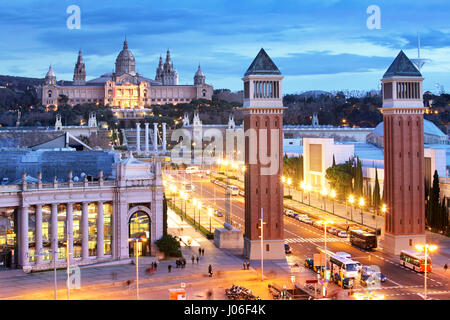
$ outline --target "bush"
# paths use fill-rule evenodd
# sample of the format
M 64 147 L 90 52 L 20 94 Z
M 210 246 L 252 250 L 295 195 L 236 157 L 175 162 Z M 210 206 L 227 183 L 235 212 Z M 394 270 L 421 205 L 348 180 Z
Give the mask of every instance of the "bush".
M 174 257 L 181 257 L 182 255 L 180 248 L 180 244 L 177 238 L 171 235 L 167 234 L 162 237 L 158 240 L 156 242 L 157 248 L 167 256 Z
M 284 198 L 287 199 L 292 199 L 292 195 L 284 195 Z

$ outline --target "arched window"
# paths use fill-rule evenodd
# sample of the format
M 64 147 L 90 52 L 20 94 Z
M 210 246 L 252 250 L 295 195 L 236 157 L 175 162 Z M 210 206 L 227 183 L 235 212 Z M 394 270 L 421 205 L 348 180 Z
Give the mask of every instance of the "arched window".
M 48 92 L 48 97 L 51 98 L 52 96 L 52 92 L 50 89 Z
M 202 93 L 203 97 L 206 97 L 206 90 L 204 89 L 203 88 Z

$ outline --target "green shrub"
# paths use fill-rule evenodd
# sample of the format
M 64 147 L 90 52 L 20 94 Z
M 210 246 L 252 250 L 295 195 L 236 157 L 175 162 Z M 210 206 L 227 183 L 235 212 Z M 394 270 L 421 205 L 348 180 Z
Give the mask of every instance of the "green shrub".
M 157 248 L 167 256 L 172 257 L 181 257 L 182 255 L 180 248 L 180 244 L 177 238 L 171 235 L 167 234 L 162 237 L 158 240 L 156 242 Z
M 284 198 L 287 199 L 292 199 L 292 195 L 284 195 Z

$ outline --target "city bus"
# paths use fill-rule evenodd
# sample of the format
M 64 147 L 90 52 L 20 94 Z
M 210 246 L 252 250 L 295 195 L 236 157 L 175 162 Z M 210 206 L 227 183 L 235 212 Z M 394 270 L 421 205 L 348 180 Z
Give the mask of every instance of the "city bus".
M 352 260 L 342 256 L 334 254 L 330 257 L 331 269 L 331 275 L 335 283 L 345 288 L 353 288 L 353 281 L 358 275 L 358 271 L 357 264 Z
M 418 272 L 425 272 L 425 255 L 411 250 L 402 250 L 400 256 L 400 265 L 411 269 Z M 430 257 L 428 255 L 427 264 L 427 272 L 431 272 L 432 270 L 432 262 Z
M 351 244 L 363 249 L 369 250 L 373 249 L 377 247 L 377 238 L 374 234 L 360 230 L 350 230 L 350 240 Z

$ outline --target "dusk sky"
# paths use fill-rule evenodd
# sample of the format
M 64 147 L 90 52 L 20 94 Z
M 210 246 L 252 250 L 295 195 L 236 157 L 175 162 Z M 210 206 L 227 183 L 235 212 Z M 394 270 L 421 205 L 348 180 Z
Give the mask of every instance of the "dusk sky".
M 72 80 L 73 70 L 79 48 L 83 50 L 88 80 L 113 71 L 116 56 L 122 48 L 125 35 L 136 60 L 138 72 L 149 78 L 154 78 L 159 57 L 170 48 L 174 65 L 179 72 L 179 84 L 191 84 L 198 64 L 202 66 L 207 82 L 217 88 L 242 89 L 241 78 L 261 47 L 265 48 L 284 75 L 284 93 L 296 93 L 308 90 L 364 90 L 377 89 L 383 74 L 401 49 L 411 58 L 417 58 L 417 31 L 421 34 L 421 57 L 432 60 L 423 66 L 424 90 L 436 91 L 436 82 L 450 91 L 450 2 L 433 0 L 410 1 L 314 0 L 261 0 L 221 1 L 217 0 L 115 1 L 92 1 L 2 0 L 0 14 L 0 74 L 43 78 L 51 62 L 58 80 Z M 81 9 L 81 29 L 68 29 L 66 7 L 77 4 Z M 378 5 L 381 10 L 381 29 L 368 29 L 366 22 L 370 15 L 366 11 L 369 5 Z

